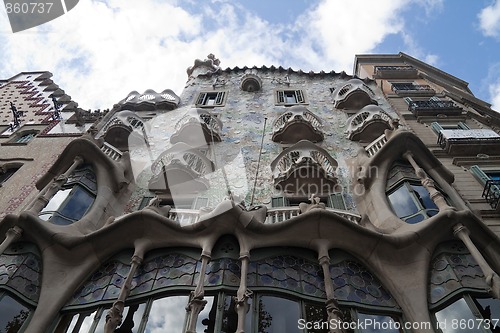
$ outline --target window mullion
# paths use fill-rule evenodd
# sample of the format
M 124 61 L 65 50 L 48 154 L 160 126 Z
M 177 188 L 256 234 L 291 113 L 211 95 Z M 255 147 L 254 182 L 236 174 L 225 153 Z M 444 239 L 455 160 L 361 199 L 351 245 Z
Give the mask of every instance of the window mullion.
M 143 333 L 146 327 L 150 312 L 152 306 L 153 300 L 152 298 L 151 298 L 147 300 L 145 309 L 141 319 L 141 322 L 138 328 L 137 333 Z

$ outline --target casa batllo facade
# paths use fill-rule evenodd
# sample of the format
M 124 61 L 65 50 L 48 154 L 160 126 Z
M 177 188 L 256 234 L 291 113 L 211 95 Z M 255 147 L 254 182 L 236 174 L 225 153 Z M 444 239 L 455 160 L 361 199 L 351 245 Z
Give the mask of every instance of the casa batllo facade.
M 58 333 L 159 332 L 497 332 L 500 328 L 499 230 L 500 164 L 500 118 L 490 105 L 474 97 L 465 82 L 402 53 L 395 55 L 360 55 L 355 58 L 354 76 L 333 72 L 307 72 L 279 67 L 222 68 L 218 59 L 211 55 L 187 69 L 188 80 L 180 96 L 171 90 L 131 92 L 106 112 L 85 112 L 61 92 L 44 91 L 44 73 L 1 81 L 0 173 L 2 218 L 0 228 L 0 332 Z M 12 97 L 28 85 L 46 105 L 46 111 L 29 111 L 33 104 Z M 28 122 L 18 111 L 33 112 Z M 32 133 L 21 145 L 16 139 Z

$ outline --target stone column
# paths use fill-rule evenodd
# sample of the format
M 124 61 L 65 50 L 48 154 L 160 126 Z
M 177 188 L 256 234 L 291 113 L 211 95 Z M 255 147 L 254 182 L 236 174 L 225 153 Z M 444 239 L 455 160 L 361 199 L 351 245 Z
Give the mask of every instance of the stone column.
M 28 206 L 27 211 L 37 214 L 43 209 L 54 195 L 61 189 L 75 169 L 83 163 L 83 158 L 79 156 L 76 156 L 71 166 L 62 174 L 56 177 L 42 190 L 40 192 L 33 202 Z
M 489 292 L 496 298 L 500 298 L 500 278 L 498 274 L 492 269 L 471 239 L 469 230 L 465 226 L 461 224 L 456 224 L 453 228 L 454 236 L 462 241 L 465 245 L 473 257 L 480 267 L 482 271 L 485 276 L 486 282 L 490 288 Z
M 19 239 L 21 236 L 23 231 L 20 227 L 16 226 L 13 227 L 7 230 L 5 239 L 3 241 L 0 245 L 0 255 L 15 241 Z
M 201 257 L 201 266 L 200 273 L 197 285 L 195 290 L 191 294 L 190 300 L 185 310 L 188 312 L 188 322 L 186 330 L 186 333 L 196 333 L 196 325 L 198 318 L 199 314 L 204 308 L 207 302 L 204 298 L 204 281 L 206 269 L 207 265 L 211 258 L 210 254 L 203 251 Z
M 244 333 L 245 328 L 245 324 L 246 314 L 249 308 L 248 299 L 252 297 L 252 292 L 247 287 L 247 278 L 249 262 L 249 253 L 247 252 L 240 255 L 241 267 L 240 281 L 240 285 L 235 298 L 236 307 L 236 311 L 238 316 L 238 324 L 236 333 Z
M 320 251 L 318 258 L 319 263 L 322 268 L 324 277 L 325 290 L 327 299 L 326 302 L 326 308 L 328 316 L 328 323 L 334 322 L 339 323 L 342 321 L 342 314 L 338 306 L 338 304 L 334 296 L 334 289 L 330 273 L 330 258 L 326 249 L 322 250 L 324 251 Z M 335 329 L 331 328 L 328 333 L 345 333 L 340 327 Z
M 120 291 L 120 293 L 117 299 L 113 304 L 111 308 L 106 316 L 106 321 L 104 329 L 104 333 L 113 333 L 120 324 L 122 320 L 122 316 L 124 308 L 124 304 L 126 299 L 130 293 L 133 278 L 137 270 L 142 263 L 143 257 L 134 254 L 131 260 L 131 266 L 126 279 Z
M 419 178 L 423 186 L 429 193 L 431 198 L 436 205 L 440 211 L 454 209 L 448 205 L 442 193 L 435 188 L 434 181 L 428 177 L 424 170 L 417 164 L 413 157 L 412 153 L 408 152 L 403 155 L 414 168 L 416 174 Z

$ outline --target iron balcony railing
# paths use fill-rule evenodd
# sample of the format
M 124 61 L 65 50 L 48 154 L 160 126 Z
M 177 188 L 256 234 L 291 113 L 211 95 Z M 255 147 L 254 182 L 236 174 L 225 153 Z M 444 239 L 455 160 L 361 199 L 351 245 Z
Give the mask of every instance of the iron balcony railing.
M 500 135 L 494 131 L 490 129 L 453 129 L 451 130 L 441 130 L 439 134 L 437 143 L 441 148 L 445 149 L 451 144 L 462 144 L 477 145 L 491 143 L 496 144 L 500 144 Z
M 485 185 L 482 195 L 490 205 L 493 209 L 497 209 L 499 205 L 500 193 L 500 180 L 488 180 Z
M 434 92 L 434 90 L 431 86 L 427 85 L 418 85 L 410 83 L 392 83 L 392 88 L 391 86 L 392 91 L 397 92 L 395 93 L 402 91 L 408 92 L 415 91 Z

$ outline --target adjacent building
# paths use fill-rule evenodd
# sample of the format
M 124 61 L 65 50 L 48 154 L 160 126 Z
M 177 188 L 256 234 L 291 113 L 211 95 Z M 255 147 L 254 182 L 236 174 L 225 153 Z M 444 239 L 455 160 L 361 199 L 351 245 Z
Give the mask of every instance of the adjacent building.
M 308 72 L 280 67 L 239 67 L 223 69 L 213 54 L 188 68 L 186 86 L 180 96 L 171 90 L 131 92 L 106 112 L 84 112 L 57 91 L 43 89 L 47 73 L 24 73 L 0 85 L 2 115 L 10 109 L 12 117 L 0 134 L 1 184 L 2 209 L 0 254 L 0 330 L 8 332 L 92 333 L 97 332 L 438 332 L 496 332 L 500 330 L 500 255 L 500 204 L 500 118 L 489 104 L 476 98 L 462 80 L 402 53 L 394 55 L 357 55 L 353 74 L 330 72 Z M 15 113 L 34 106 L 12 98 L 28 84 L 48 106 L 28 120 Z M 18 198 L 21 185 L 31 189 L 16 207 L 8 206 Z M 17 142 L 25 134 L 32 134 L 29 140 Z

